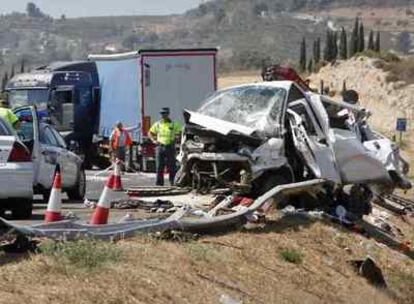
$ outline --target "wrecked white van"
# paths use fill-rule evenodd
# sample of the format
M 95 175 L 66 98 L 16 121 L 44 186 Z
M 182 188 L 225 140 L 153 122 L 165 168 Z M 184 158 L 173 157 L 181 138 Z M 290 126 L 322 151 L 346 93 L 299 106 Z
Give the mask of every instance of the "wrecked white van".
M 409 189 L 411 184 L 406 177 L 409 169 L 408 163 L 401 158 L 398 148 L 388 139 L 370 129 L 367 120 L 370 114 L 365 110 L 347 103 L 336 102 L 317 94 L 302 91 L 293 81 L 276 81 L 260 83 L 248 84 L 219 91 L 205 101 L 197 112 L 185 111 L 184 115 L 186 123 L 179 158 L 181 165 L 177 178 L 177 184 L 184 186 L 191 186 L 201 191 L 238 185 L 248 186 L 253 197 L 263 193 L 277 185 L 319 178 L 333 182 L 332 192 L 344 192 L 348 184 L 353 189 L 349 191 L 368 198 L 372 194 L 390 193 L 396 188 Z

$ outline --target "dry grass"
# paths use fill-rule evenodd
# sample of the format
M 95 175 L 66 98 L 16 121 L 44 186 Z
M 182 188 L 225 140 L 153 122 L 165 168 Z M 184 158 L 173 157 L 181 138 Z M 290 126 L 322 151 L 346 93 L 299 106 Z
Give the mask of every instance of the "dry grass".
M 44 255 L 50 258 L 55 266 L 56 270 L 59 270 L 63 273 L 67 273 L 71 271 L 82 271 L 91 272 L 96 271 L 102 268 L 106 265 L 118 262 L 122 256 L 121 250 L 116 246 L 109 243 L 86 241 L 82 240 L 74 242 L 54 242 L 50 240 L 45 240 L 37 250 Z
M 235 86 L 247 83 L 251 83 L 263 81 L 262 80 L 260 73 L 260 71 L 248 71 L 246 72 L 240 72 L 228 74 L 224 74 L 219 77 L 218 81 L 218 85 L 219 89 Z
M 245 303 L 303 303 L 305 298 L 307 303 L 365 303 L 368 298 L 371 303 L 412 303 L 414 292 L 411 283 L 414 263 L 398 253 L 376 245 L 374 241 L 344 231 L 328 224 L 294 219 L 270 222 L 265 228 L 246 232 L 236 232 L 228 235 L 208 237 L 188 243 L 176 243 L 140 237 L 112 245 L 122 252 L 122 258 L 103 265 L 96 271 L 62 271 L 55 258 L 44 254 L 33 256 L 28 260 L 14 264 L 7 264 L 0 268 L 0 303 L 218 303 L 221 296 L 225 295 Z M 388 294 L 372 287 L 362 278 L 358 277 L 347 261 L 363 258 L 368 254 L 374 257 L 390 281 L 390 290 Z M 300 254 L 301 263 L 288 261 L 283 257 L 287 251 Z
M 407 84 L 414 84 L 414 57 L 410 57 L 408 58 L 402 59 L 401 61 L 397 62 L 393 62 L 385 65 L 383 68 L 385 71 L 389 72 L 387 76 L 387 81 L 393 82 L 398 81 L 403 81 Z

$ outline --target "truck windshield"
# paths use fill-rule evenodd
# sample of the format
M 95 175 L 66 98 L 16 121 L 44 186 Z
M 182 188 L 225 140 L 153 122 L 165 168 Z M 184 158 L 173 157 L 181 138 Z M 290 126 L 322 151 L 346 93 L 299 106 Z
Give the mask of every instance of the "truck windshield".
M 222 91 L 215 94 L 211 97 L 203 104 L 198 112 L 205 115 L 257 129 L 262 129 L 266 127 L 266 124 L 274 122 L 277 123 L 280 117 L 284 101 L 286 97 L 286 90 L 282 88 L 268 87 L 256 85 L 252 86 L 246 86 Z
M 15 108 L 20 106 L 29 105 L 36 105 L 40 108 L 46 107 L 49 97 L 49 89 L 29 89 L 27 90 L 14 90 L 10 91 L 8 95 L 8 99 L 10 107 Z

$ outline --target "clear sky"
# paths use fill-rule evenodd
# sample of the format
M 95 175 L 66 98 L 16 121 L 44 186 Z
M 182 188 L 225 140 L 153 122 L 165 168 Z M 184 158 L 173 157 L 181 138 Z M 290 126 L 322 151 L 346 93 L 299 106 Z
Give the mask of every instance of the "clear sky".
M 44 12 L 55 17 L 60 17 L 63 13 L 68 17 L 95 16 L 120 15 L 160 15 L 180 13 L 195 7 L 204 0 L 30 0 L 0 0 L 0 13 L 9 13 L 13 11 L 24 12 L 28 2 L 33 2 Z

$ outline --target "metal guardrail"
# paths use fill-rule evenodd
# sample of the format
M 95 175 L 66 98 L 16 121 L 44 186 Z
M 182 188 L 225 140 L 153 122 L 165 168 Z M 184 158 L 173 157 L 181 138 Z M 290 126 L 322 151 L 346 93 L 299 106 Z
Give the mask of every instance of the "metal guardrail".
M 80 223 L 74 220 L 64 221 L 47 224 L 36 225 L 29 227 L 16 225 L 10 222 L 0 218 L 5 225 L 13 229 L 16 233 L 30 236 L 51 238 L 57 240 L 71 240 L 85 238 L 93 239 L 112 240 L 121 239 L 133 236 L 140 233 L 144 233 L 168 230 L 171 229 L 192 232 L 209 232 L 224 231 L 233 227 L 241 225 L 245 223 L 250 215 L 265 204 L 270 199 L 275 198 L 276 200 L 282 195 L 296 194 L 313 190 L 322 186 L 327 183 L 325 180 L 318 179 L 314 180 L 277 186 L 261 196 L 250 206 L 230 214 L 216 216 L 209 218 L 184 218 L 189 210 L 188 206 L 183 207 L 166 219 L 152 220 L 136 220 L 105 225 L 91 225 Z

